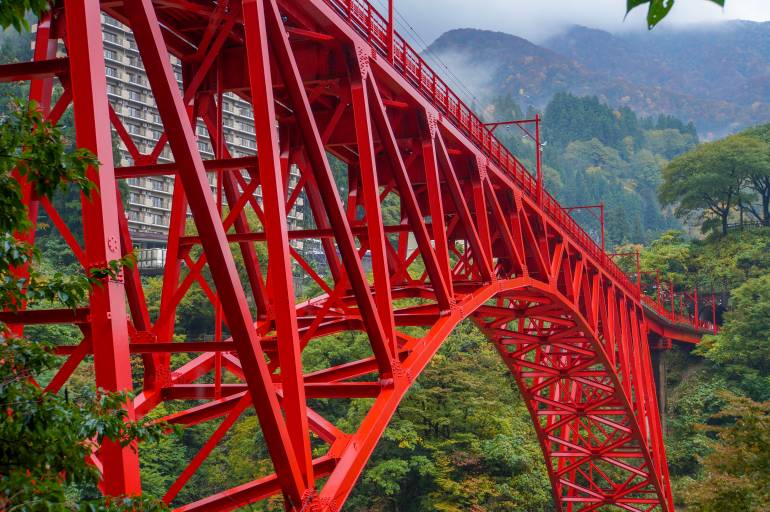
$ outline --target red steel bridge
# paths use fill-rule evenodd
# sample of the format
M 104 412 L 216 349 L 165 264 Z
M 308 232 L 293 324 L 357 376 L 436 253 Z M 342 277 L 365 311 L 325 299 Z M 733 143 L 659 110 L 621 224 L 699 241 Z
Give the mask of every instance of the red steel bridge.
M 288 511 L 340 511 L 399 403 L 458 322 L 471 319 L 495 346 L 526 402 L 544 455 L 558 510 L 587 512 L 609 506 L 632 511 L 673 510 L 650 354 L 652 337 L 695 343 L 712 326 L 682 308 L 675 312 L 644 296 L 640 286 L 626 275 L 424 61 L 366 0 L 61 0 L 39 21 L 33 62 L 0 66 L 1 81 L 30 81 L 30 96 L 53 122 L 73 107 L 78 145 L 94 152 L 102 166 L 90 173 L 100 192 L 82 203 L 83 233 L 73 233 L 51 203 L 26 194 L 32 220 L 43 209 L 85 270 L 103 265 L 133 250 L 117 183 L 127 178 L 169 175 L 175 179 L 167 258 L 159 304 L 149 304 L 138 270 L 130 268 L 92 291 L 88 306 L 78 310 L 27 310 L 0 316 L 19 331 L 31 324 L 73 324 L 83 332 L 79 345 L 58 347 L 63 363 L 45 389 L 57 393 L 84 360 L 93 361 L 95 384 L 103 389 L 134 391 L 129 416 L 141 419 L 169 401 L 182 410 L 162 419 L 184 427 L 215 421 L 213 433 L 163 496 L 178 511 L 227 511 L 280 495 Z M 132 29 L 165 130 L 161 141 L 148 154 L 141 153 L 107 100 L 100 13 L 117 19 Z M 272 463 L 272 471 L 192 503 L 179 503 L 178 494 L 242 415 L 256 414 Z M 141 493 L 140 460 L 144 451 L 106 441 L 91 458 L 103 476 L 102 491 L 110 496 Z M 348 331 L 366 333 L 372 355 L 311 372 L 303 371 L 302 350 L 319 339 Z M 221 124 L 224 93 L 235 94 L 251 103 L 259 156 L 232 157 Z M 195 283 L 205 292 L 216 312 L 215 341 L 185 340 L 174 328 L 177 306 Z M 368 411 L 359 427 L 345 431 L 311 407 L 315 399 L 367 399 Z M 308 229 L 289 229 L 286 218 L 301 192 L 306 195 L 313 223 Z M 328 277 L 294 248 L 295 240 L 319 240 Z M 292 275 L 302 270 L 323 292 L 310 300 L 297 300 Z M 117 169 L 113 161 L 111 130 L 121 138 L 132 153 L 134 165 Z M 195 140 L 201 122 L 211 138 L 217 158 L 203 160 Z M 391 195 L 400 207 L 400 222 L 385 224 L 381 204 Z M 338 187 L 330 161 L 344 163 L 345 187 Z M 171 55 L 183 63 L 180 83 L 172 70 Z M 288 187 L 289 170 L 297 168 L 301 177 L 295 187 Z M 174 163 L 157 162 L 167 143 Z M 258 261 L 257 244 L 267 245 L 268 261 Z M 187 364 L 174 365 L 171 355 L 190 354 Z M 216 194 L 210 188 L 210 174 L 216 175 Z

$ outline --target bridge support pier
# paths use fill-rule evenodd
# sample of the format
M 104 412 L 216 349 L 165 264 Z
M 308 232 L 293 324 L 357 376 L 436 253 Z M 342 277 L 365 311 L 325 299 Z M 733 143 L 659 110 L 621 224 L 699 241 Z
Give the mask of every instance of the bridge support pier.
M 666 421 L 667 386 L 666 381 L 666 353 L 670 348 L 670 340 L 662 339 L 660 344 L 651 350 L 652 368 L 656 392 L 657 402 L 663 434 L 667 434 Z M 667 344 L 669 348 L 662 346 Z

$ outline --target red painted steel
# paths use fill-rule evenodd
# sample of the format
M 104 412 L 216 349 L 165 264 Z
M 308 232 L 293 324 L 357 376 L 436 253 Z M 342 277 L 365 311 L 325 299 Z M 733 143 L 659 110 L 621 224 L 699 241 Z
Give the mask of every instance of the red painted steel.
M 3 312 L 0 319 L 16 326 L 51 323 L 76 324 L 85 335 L 79 345 L 58 347 L 64 362 L 46 389 L 57 392 L 81 362 L 93 353 L 96 385 L 112 390 L 132 389 L 132 368 L 142 381 L 128 412 L 142 418 L 167 401 L 176 405 L 166 420 L 184 427 L 222 420 L 163 497 L 178 510 L 229 510 L 279 494 L 289 510 L 340 511 L 403 396 L 459 321 L 473 320 L 495 345 L 529 405 L 560 511 L 589 511 L 612 505 L 629 511 L 674 510 L 650 363 L 649 333 L 692 343 L 714 325 L 688 316 L 689 300 L 698 312 L 698 294 L 680 296 L 678 308 L 665 309 L 660 283 L 654 288 L 658 301 L 644 296 L 640 270 L 634 284 L 413 50 L 381 15 L 363 0 L 126 1 L 68 0 L 40 22 L 34 62 L 0 66 L 0 80 L 31 80 L 32 95 L 54 121 L 73 103 L 78 143 L 95 151 L 102 168 L 91 173 L 102 194 L 83 204 L 85 247 L 48 202 L 42 206 L 85 269 L 119 257 L 133 248 L 115 179 L 171 175 L 175 184 L 161 299 L 151 317 L 140 274 L 135 268 L 93 290 L 87 309 Z M 107 103 L 99 9 L 132 29 L 165 130 L 160 143 L 145 155 Z M 234 424 L 251 411 L 257 414 L 274 472 L 191 503 L 180 503 L 178 496 Z M 371 356 L 308 372 L 303 369 L 302 352 L 310 343 L 344 332 L 364 332 L 371 346 Z M 139 458 L 132 449 L 107 443 L 93 455 L 108 495 L 140 492 Z M 251 103 L 259 155 L 233 157 L 222 133 L 223 94 L 234 94 Z M 182 340 L 174 329 L 177 306 L 195 284 L 213 303 L 216 341 Z M 367 399 L 370 407 L 360 425 L 345 433 L 317 410 L 316 399 Z M 109 124 L 134 157 L 133 167 L 113 168 Z M 286 216 L 304 193 L 312 221 L 303 229 L 289 229 Z M 322 290 L 315 298 L 298 300 L 293 274 L 302 273 Z M 214 160 L 203 160 L 195 143 L 199 120 L 216 148 Z M 291 244 L 316 241 L 326 261 L 311 261 Z M 381 204 L 392 199 L 400 209 L 400 222 L 385 224 Z M 183 87 L 178 86 L 168 55 L 182 61 Z M 51 109 L 51 90 L 57 79 L 65 91 Z M 158 164 L 158 156 L 168 143 L 175 162 Z M 292 191 L 286 186 L 292 166 L 302 175 Z M 190 353 L 182 365 L 172 364 L 172 354 Z M 28 194 L 31 217 L 36 219 L 38 202 Z M 67 58 L 55 58 L 59 42 L 65 45 Z M 259 261 L 259 243 L 267 246 L 267 261 Z M 214 195 L 206 173 L 217 173 Z M 242 256 L 240 273 L 232 250 L 237 248 Z M 189 206 L 195 228 L 185 227 Z

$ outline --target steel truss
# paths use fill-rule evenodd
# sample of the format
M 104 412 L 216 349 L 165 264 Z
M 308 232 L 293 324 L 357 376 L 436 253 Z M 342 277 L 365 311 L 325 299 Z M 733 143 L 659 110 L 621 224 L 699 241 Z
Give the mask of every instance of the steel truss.
M 639 291 L 547 193 L 539 195 L 532 177 L 398 35 L 390 46 L 382 17 L 362 0 L 125 1 L 63 0 L 39 23 L 34 62 L 0 66 L 1 80 L 31 80 L 30 95 L 53 122 L 73 105 L 78 145 L 93 150 L 102 168 L 90 171 L 102 194 L 83 204 L 84 246 L 48 202 L 26 195 L 33 221 L 42 207 L 85 269 L 100 266 L 131 251 L 132 243 L 115 180 L 173 174 L 175 181 L 167 258 L 158 315 L 152 321 L 138 270 L 126 268 L 122 277 L 93 290 L 87 309 L 5 312 L 0 319 L 17 327 L 47 323 L 76 324 L 84 334 L 79 345 L 59 347 L 64 362 L 46 389 L 57 393 L 85 357 L 93 356 L 96 385 L 109 390 L 132 390 L 132 354 L 141 355 L 142 386 L 129 409 L 130 417 L 144 417 L 166 401 L 196 401 L 194 405 L 163 419 L 185 427 L 219 420 L 218 427 L 163 497 L 183 511 L 231 509 L 281 494 L 288 510 L 339 511 L 403 396 L 459 321 L 472 318 L 494 343 L 519 386 L 534 421 L 560 510 L 591 511 L 608 504 L 632 511 L 673 509 L 647 342 L 648 328 L 659 325 L 661 317 L 642 305 Z M 161 142 L 149 153 L 142 153 L 107 101 L 100 18 L 101 11 L 131 27 L 165 128 Z M 275 472 L 192 503 L 180 504 L 174 499 L 238 419 L 250 408 L 257 414 Z M 301 352 L 317 338 L 347 331 L 366 332 L 372 356 L 309 373 L 303 372 Z M 217 342 L 174 341 L 176 307 L 194 284 L 204 289 L 217 313 Z M 259 156 L 232 157 L 222 133 L 222 93 L 233 93 L 252 103 Z M 113 495 L 140 493 L 139 455 L 131 448 L 105 443 L 92 458 L 103 475 L 103 492 Z M 344 432 L 308 405 L 308 399 L 372 399 L 372 406 L 355 432 Z M 319 239 L 331 278 L 326 281 L 289 241 Z M 307 196 L 315 227 L 290 231 L 285 218 L 302 192 Z M 324 291 L 319 297 L 298 304 L 291 275 L 300 268 Z M 132 167 L 114 167 L 110 129 L 122 139 L 136 162 Z M 203 160 L 196 144 L 196 122 L 203 121 L 215 148 L 216 159 Z M 380 204 L 392 193 L 399 198 L 400 223 L 385 225 Z M 347 181 L 342 197 L 328 155 L 346 164 Z M 170 54 L 183 61 L 182 91 L 172 70 Z M 175 368 L 170 356 L 179 353 L 197 354 L 190 362 Z M 175 162 L 161 165 L 157 158 L 168 143 Z M 668 323 L 686 332 L 691 319 L 671 317 Z M 292 165 L 301 172 L 301 180 L 290 190 L 288 180 Z M 266 243 L 269 260 L 259 262 L 255 243 Z M 193 236 L 185 232 L 188 207 L 197 229 Z M 240 277 L 232 252 L 239 252 L 247 271 Z M 55 77 L 65 91 L 52 103 Z M 208 175 L 217 174 L 217 194 L 212 196 Z M 365 254 L 371 259 L 371 278 L 361 264 Z M 232 338 L 220 340 L 223 322 Z M 61 41 L 67 56 L 56 56 Z

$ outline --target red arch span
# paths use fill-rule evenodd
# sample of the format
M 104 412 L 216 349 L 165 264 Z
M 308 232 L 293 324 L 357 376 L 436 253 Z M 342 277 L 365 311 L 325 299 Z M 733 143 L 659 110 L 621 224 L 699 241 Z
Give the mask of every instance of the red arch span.
M 157 318 L 151 318 L 140 274 L 135 268 L 93 290 L 87 309 L 5 312 L 0 319 L 14 324 L 73 323 L 84 332 L 81 344 L 59 348 L 66 360 L 46 389 L 58 392 L 85 356 L 93 353 L 96 385 L 111 390 L 132 389 L 130 354 L 142 354 L 143 386 L 128 412 L 141 417 L 165 401 L 198 401 L 165 419 L 186 426 L 222 419 L 218 428 L 164 496 L 170 503 L 246 409 L 255 409 L 276 472 L 178 508 L 182 510 L 228 510 L 281 493 L 292 510 L 340 510 L 403 395 L 459 321 L 471 317 L 496 345 L 527 400 L 545 456 L 558 505 L 564 510 L 593 510 L 609 504 L 629 510 L 673 509 L 649 359 L 648 330 L 694 341 L 703 332 L 688 319 L 643 307 L 639 291 L 547 192 L 541 192 L 526 169 L 397 34 L 391 45 L 385 21 L 363 0 L 250 0 L 227 2 L 140 1 L 102 3 L 102 10 L 132 29 L 165 132 L 159 144 L 145 148 L 124 124 L 114 97 L 109 97 L 103 53 L 98 1 L 67 0 L 39 23 L 35 62 L 0 66 L 2 80 L 32 80 L 31 96 L 55 122 L 72 101 L 79 145 L 93 150 L 103 166 L 92 175 L 103 194 L 83 203 L 85 245 L 81 247 L 53 207 L 26 195 L 34 221 L 42 206 L 85 268 L 102 265 L 134 247 L 115 180 L 171 176 L 174 184 L 162 291 Z M 194 283 L 202 288 L 233 338 L 216 342 L 174 340 L 176 307 Z M 307 374 L 302 370 L 301 351 L 318 337 L 353 330 L 367 333 L 372 356 Z M 139 457 L 130 449 L 107 443 L 94 455 L 108 495 L 140 492 Z M 373 406 L 356 432 L 344 432 L 307 405 L 310 398 L 372 398 Z M 322 296 L 297 304 L 292 275 L 299 268 L 323 290 Z M 224 92 L 252 104 L 238 130 L 226 123 Z M 286 218 L 304 192 L 313 227 L 290 230 Z M 130 166 L 120 168 L 113 163 L 109 129 L 114 128 L 133 159 Z M 294 245 L 316 241 L 330 277 L 326 278 Z M 235 154 L 239 132 L 254 132 L 259 154 Z M 202 153 L 191 118 L 199 122 L 213 149 Z M 171 353 L 200 353 L 181 367 L 171 366 Z M 329 446 L 324 456 L 312 458 L 311 434 Z M 181 61 L 181 93 L 169 62 L 169 53 Z M 66 92 L 52 105 L 51 89 L 56 76 Z M 268 246 L 268 262 L 259 260 L 255 243 Z M 185 233 L 188 206 L 197 231 Z M 382 203 L 398 205 L 397 215 L 383 214 Z M 67 58 L 56 57 L 58 41 L 66 43 Z M 174 162 L 160 160 L 167 141 Z M 243 259 L 242 276 L 235 267 L 233 251 Z M 219 214 L 218 192 L 230 206 Z M 217 175 L 212 196 L 207 173 Z M 238 382 L 221 382 L 227 372 Z

